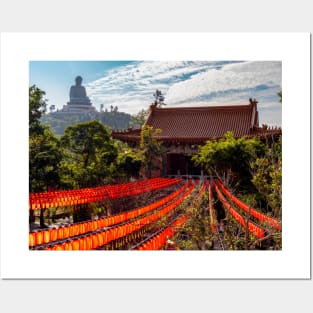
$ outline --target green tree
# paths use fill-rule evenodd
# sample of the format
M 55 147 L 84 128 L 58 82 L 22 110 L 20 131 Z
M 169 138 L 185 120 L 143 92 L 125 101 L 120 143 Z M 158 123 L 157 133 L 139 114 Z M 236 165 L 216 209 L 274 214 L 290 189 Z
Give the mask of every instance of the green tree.
M 40 118 L 41 118 L 43 114 L 45 114 L 47 107 L 47 101 L 48 100 L 44 99 L 45 92 L 39 88 L 35 85 L 32 85 L 29 89 L 29 133 L 31 136 L 34 132 L 37 133 L 41 133 L 44 131 L 41 123 L 40 122 Z
M 131 119 L 129 123 L 129 126 L 135 128 L 141 128 L 147 119 L 148 115 L 149 115 L 150 111 L 149 109 L 145 110 L 146 109 L 143 109 L 136 114 L 131 116 Z
M 121 177 L 122 176 L 123 176 L 128 180 L 132 177 L 137 178 L 139 177 L 139 173 L 143 163 L 142 158 L 131 149 L 130 148 L 126 148 L 118 154 L 117 161 L 117 175 Z
M 165 105 L 164 101 L 165 99 L 161 91 L 157 89 L 155 93 L 153 95 L 155 99 L 154 104 L 159 106 L 160 108 L 163 105 Z
M 208 213 L 207 205 L 208 201 L 208 194 L 206 193 L 201 197 L 200 201 L 196 201 L 192 196 L 187 203 L 183 204 L 183 208 L 187 214 L 188 218 L 186 222 L 175 236 L 174 240 L 181 250 L 210 250 L 214 248 L 214 236 L 212 233 L 210 225 L 210 219 Z
M 44 98 L 45 92 L 34 85 L 29 88 L 29 192 L 42 192 L 47 191 L 49 187 L 57 187 L 60 179 L 58 169 L 59 164 L 61 160 L 61 156 L 59 144 L 59 140 L 55 136 L 48 127 L 41 124 L 40 119 L 46 111 L 47 104 Z M 45 228 L 42 208 L 40 215 L 40 226 Z M 34 222 L 34 215 L 32 210 L 30 213 L 30 222 Z
M 106 183 L 110 178 L 115 168 L 115 163 L 117 155 L 117 150 L 110 135 L 109 130 L 102 124 L 96 121 L 91 121 L 77 124 L 66 128 L 65 133 L 61 138 L 61 143 L 64 155 L 64 159 L 61 166 L 62 174 L 62 182 L 69 187 L 74 188 L 92 187 Z
M 29 138 L 29 192 L 45 192 L 49 190 L 49 187 L 58 188 L 60 180 L 58 168 L 62 157 L 60 152 L 59 141 L 56 137 L 50 130 L 48 127 L 43 127 L 39 123 L 37 126 L 41 128 L 41 133 L 33 133 Z M 45 227 L 44 223 L 43 208 L 40 213 L 40 226 Z M 30 222 L 34 222 L 34 217 L 32 209 L 30 212 Z
M 278 95 L 280 100 L 279 100 L 281 104 L 282 102 L 282 90 L 278 92 L 277 95 Z
M 140 150 L 142 154 L 143 162 L 143 166 L 147 177 L 150 178 L 152 177 L 152 171 L 160 169 L 159 162 L 163 152 L 162 146 L 162 142 L 155 138 L 161 133 L 161 129 L 153 129 L 152 126 L 147 125 L 142 128 L 141 133 L 140 146 Z
M 250 164 L 257 156 L 261 156 L 264 152 L 265 147 L 258 138 L 246 138 L 244 137 L 236 139 L 232 132 L 227 132 L 221 140 L 213 140 L 207 141 L 205 145 L 201 147 L 199 153 L 193 156 L 192 160 L 194 161 L 196 165 L 202 165 L 207 170 L 210 175 L 214 175 L 220 177 L 225 182 L 234 180 L 239 184 L 246 186 L 251 185 L 251 181 Z
M 278 141 L 273 143 L 273 145 L 266 150 L 265 156 L 257 159 L 251 163 L 252 174 L 253 176 L 252 181 L 255 186 L 260 193 L 265 197 L 267 202 L 272 210 L 274 216 L 281 219 L 282 201 L 282 137 L 280 137 Z
M 57 187 L 59 183 L 58 167 L 61 160 L 60 143 L 56 136 L 52 133 L 48 127 L 43 127 L 43 134 L 33 134 L 29 139 L 29 188 L 30 192 L 40 192 L 47 191 L 49 187 Z
M 53 112 L 48 113 L 41 116 L 40 122 L 45 125 L 49 125 L 54 133 L 58 135 L 64 135 L 66 127 L 74 125 L 78 123 L 84 122 L 88 122 L 96 120 L 109 127 L 115 130 L 127 129 L 129 127 L 129 123 L 131 119 L 131 115 L 124 112 L 114 111 L 112 112 L 104 111 L 103 110 L 99 112 L 93 112 L 93 114 L 84 114 L 80 113 L 74 114 L 57 114 Z

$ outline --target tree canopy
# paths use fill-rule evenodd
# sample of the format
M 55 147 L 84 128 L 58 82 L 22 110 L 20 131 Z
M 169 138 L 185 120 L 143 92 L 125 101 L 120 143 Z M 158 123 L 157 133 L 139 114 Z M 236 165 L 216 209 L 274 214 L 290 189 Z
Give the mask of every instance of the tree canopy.
M 48 187 L 57 185 L 59 183 L 58 166 L 61 159 L 61 155 L 59 146 L 59 142 L 55 135 L 51 132 L 49 128 L 41 124 L 40 120 L 41 116 L 45 113 L 47 105 L 46 101 L 44 98 L 45 92 L 36 86 L 34 85 L 29 88 L 29 188 L 30 192 L 34 192 L 47 191 Z
M 102 124 L 96 121 L 91 121 L 70 126 L 65 130 L 65 134 L 61 138 L 61 145 L 64 157 L 62 163 L 61 168 L 63 179 L 63 183 L 67 185 L 72 185 L 73 188 L 79 188 L 95 186 L 106 183 L 114 170 L 114 165 L 117 155 L 117 150 L 110 135 L 109 130 Z
M 279 100 L 281 104 L 282 102 L 282 90 L 277 93 L 277 95 L 279 96 Z
M 58 167 L 61 160 L 61 156 L 60 145 L 59 141 L 54 134 L 50 131 L 48 127 L 42 127 L 42 133 L 33 133 L 29 138 L 29 188 L 30 192 L 34 192 L 47 191 L 49 187 L 54 187 L 58 186 L 60 178 L 58 171 Z
M 43 128 L 41 122 L 40 124 L 40 119 L 46 111 L 47 105 L 46 99 L 44 99 L 45 92 L 39 88 L 35 85 L 32 85 L 29 89 L 29 129 L 30 135 L 36 132 L 38 133 L 43 132 Z
M 192 160 L 194 161 L 196 165 L 202 165 L 207 171 L 211 175 L 222 177 L 234 180 L 239 183 L 245 183 L 249 184 L 251 180 L 250 163 L 254 158 L 263 154 L 265 149 L 265 147 L 258 138 L 246 138 L 244 137 L 236 139 L 232 132 L 227 132 L 221 140 L 213 140 L 207 141 L 205 145 L 201 147 L 199 153 L 193 156 Z
M 142 154 L 143 160 L 143 168 L 144 166 L 146 176 L 149 178 L 152 176 L 152 171 L 160 169 L 157 163 L 157 158 L 162 156 L 162 142 L 154 138 L 161 133 L 161 129 L 153 129 L 152 126 L 147 125 L 142 128 L 141 133 L 140 143 L 139 147 Z
M 257 158 L 251 163 L 251 166 L 253 175 L 252 182 L 256 187 L 259 193 L 263 195 L 271 209 L 274 216 L 281 219 L 282 201 L 282 138 L 281 136 L 277 142 L 276 142 L 268 149 L 263 157 Z
M 147 119 L 148 116 L 150 111 L 149 109 L 145 110 L 146 109 L 143 109 L 136 114 L 131 116 L 131 119 L 129 123 L 129 126 L 135 128 L 141 128 Z
M 67 127 L 77 124 L 77 123 L 88 122 L 95 120 L 109 127 L 114 130 L 127 129 L 130 125 L 131 118 L 132 118 L 130 114 L 123 112 L 119 112 L 117 106 L 111 110 L 113 111 L 103 111 L 103 107 L 100 112 L 96 112 L 81 114 L 83 113 L 71 114 L 61 114 L 57 112 L 52 113 L 43 115 L 40 120 L 44 125 L 48 125 L 55 134 L 59 135 L 63 135 Z

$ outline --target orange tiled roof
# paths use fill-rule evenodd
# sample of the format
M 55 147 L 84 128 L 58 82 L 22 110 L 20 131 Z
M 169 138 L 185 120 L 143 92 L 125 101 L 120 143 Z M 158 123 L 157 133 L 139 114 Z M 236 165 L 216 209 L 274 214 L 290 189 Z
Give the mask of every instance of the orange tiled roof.
M 163 141 L 174 142 L 182 142 L 199 143 L 214 138 L 222 138 L 227 131 L 232 131 L 235 137 L 249 136 L 258 135 L 259 131 L 259 127 L 258 114 L 256 102 L 251 101 L 249 105 L 217 106 L 195 107 L 165 108 L 159 108 L 152 105 L 150 114 L 145 124 L 163 130 L 158 138 Z M 112 133 L 113 137 L 118 139 L 132 141 L 138 141 L 140 137 L 139 130 L 131 130 L 127 132 Z

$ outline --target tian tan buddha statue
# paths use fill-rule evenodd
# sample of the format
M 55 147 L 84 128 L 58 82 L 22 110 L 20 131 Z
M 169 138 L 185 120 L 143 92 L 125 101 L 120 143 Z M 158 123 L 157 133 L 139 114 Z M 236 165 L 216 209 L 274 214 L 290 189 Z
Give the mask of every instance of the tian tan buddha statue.
M 91 105 L 90 99 L 87 96 L 85 87 L 81 85 L 82 83 L 82 78 L 81 76 L 77 76 L 75 79 L 75 85 L 71 86 L 70 91 L 70 102 L 68 102 L 68 105 Z

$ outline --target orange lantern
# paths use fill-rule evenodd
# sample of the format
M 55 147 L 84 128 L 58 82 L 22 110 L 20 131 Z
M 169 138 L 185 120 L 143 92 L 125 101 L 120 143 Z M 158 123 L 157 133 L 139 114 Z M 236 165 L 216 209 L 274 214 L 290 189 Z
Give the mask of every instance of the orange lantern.
M 39 232 L 36 232 L 36 245 L 40 245 L 43 244 L 43 234 L 40 230 Z
M 79 234 L 84 234 L 85 233 L 86 223 L 80 223 L 79 226 Z
M 36 244 L 36 234 L 32 232 L 33 233 L 29 233 L 29 247 L 34 247 Z
M 45 230 L 43 233 L 43 242 L 45 243 L 49 243 L 50 241 L 50 230 Z
M 98 248 L 99 245 L 98 238 L 97 234 L 95 234 L 91 236 L 92 238 L 92 249 L 94 249 Z
M 85 242 L 86 250 L 92 250 L 92 240 L 90 236 L 87 236 L 83 239 L 85 239 Z
M 98 225 L 97 220 L 94 220 L 92 223 L 92 230 L 95 231 L 96 230 Z
M 86 243 L 85 238 L 81 237 L 83 238 L 80 238 L 78 239 L 79 243 L 79 250 L 86 250 Z
M 73 250 L 72 243 L 73 242 L 69 240 L 65 242 L 65 245 L 64 250 Z
M 58 238 L 58 233 L 56 228 L 52 228 L 50 231 L 50 241 L 52 242 L 57 240 Z
M 74 225 L 70 225 L 69 228 L 69 237 L 73 237 L 74 235 Z
M 80 235 L 79 234 L 80 225 L 79 224 L 75 224 L 73 227 L 74 228 L 73 231 L 74 236 Z
M 98 246 L 100 247 L 104 245 L 104 242 L 103 233 L 99 233 L 97 234 L 98 238 Z
M 80 250 L 80 247 L 79 240 L 73 240 L 72 245 L 73 250 Z
M 63 226 L 60 226 L 57 230 L 57 236 L 58 240 L 62 240 L 64 237 L 64 230 Z
M 70 235 L 70 227 L 69 226 L 65 226 L 63 229 L 63 238 L 68 238 Z

